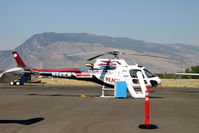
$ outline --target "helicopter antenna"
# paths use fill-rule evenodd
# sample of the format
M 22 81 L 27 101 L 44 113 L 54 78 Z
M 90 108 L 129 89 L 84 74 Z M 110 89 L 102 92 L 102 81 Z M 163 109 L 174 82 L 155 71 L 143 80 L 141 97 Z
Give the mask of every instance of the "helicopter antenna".
M 133 59 L 133 62 L 136 63 L 134 64 L 138 66 L 137 62 Z

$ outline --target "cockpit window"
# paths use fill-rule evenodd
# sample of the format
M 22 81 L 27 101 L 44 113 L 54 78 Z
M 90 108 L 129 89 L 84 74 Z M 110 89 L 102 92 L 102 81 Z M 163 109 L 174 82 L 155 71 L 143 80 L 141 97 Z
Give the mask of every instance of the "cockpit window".
M 155 77 L 157 76 L 149 71 L 150 70 L 144 69 L 144 71 L 146 75 L 148 78 Z
M 132 78 L 137 78 L 137 72 L 140 71 L 141 73 L 141 70 L 137 69 L 132 69 L 129 71 Z M 144 74 L 143 77 L 144 79 Z

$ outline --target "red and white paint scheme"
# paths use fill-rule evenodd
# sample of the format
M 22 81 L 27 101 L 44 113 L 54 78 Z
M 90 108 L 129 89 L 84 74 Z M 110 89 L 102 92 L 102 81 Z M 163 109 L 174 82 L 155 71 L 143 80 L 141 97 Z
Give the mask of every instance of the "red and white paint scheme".
M 127 81 L 127 80 L 131 82 L 133 87 L 136 88 L 140 88 L 140 86 L 138 78 L 136 74 L 139 70 L 142 74 L 146 85 L 153 87 L 155 87 L 161 83 L 161 81 L 158 76 L 155 75 L 145 68 L 146 67 L 135 65 L 128 65 L 125 60 L 121 59 L 97 59 L 95 64 L 94 65 L 93 69 L 88 72 L 90 73 L 103 82 L 110 85 L 114 85 L 115 83 L 115 81 Z
M 161 81 L 158 76 L 155 75 L 145 68 L 145 67 L 137 65 L 128 65 L 124 59 L 96 59 L 96 61 L 94 65 L 90 65 L 89 68 L 84 69 L 74 68 L 53 69 L 40 69 L 30 68 L 25 64 L 20 56 L 17 51 L 13 51 L 12 53 L 17 63 L 18 67 L 23 68 L 25 73 L 35 74 L 39 74 L 45 76 L 49 76 L 61 78 L 67 78 L 71 79 L 84 80 L 98 83 L 99 84 L 110 87 L 114 87 L 115 82 L 118 81 L 125 81 L 129 83 L 127 85 L 129 89 L 131 85 L 134 88 L 140 88 L 140 85 L 137 73 L 138 72 L 142 73 L 143 78 L 146 85 L 150 87 L 154 87 L 158 86 L 161 82 Z
M 40 74 L 41 75 L 49 76 L 65 78 L 74 76 L 78 78 L 89 78 L 92 76 L 88 73 L 83 73 L 82 74 L 81 69 L 75 68 L 69 68 L 53 69 L 41 69 L 31 68 L 27 67 L 27 66 L 24 62 L 20 56 L 17 51 L 13 51 L 12 53 L 17 63 L 18 67 L 22 67 L 23 68 L 27 71 L 34 73 L 35 72 Z

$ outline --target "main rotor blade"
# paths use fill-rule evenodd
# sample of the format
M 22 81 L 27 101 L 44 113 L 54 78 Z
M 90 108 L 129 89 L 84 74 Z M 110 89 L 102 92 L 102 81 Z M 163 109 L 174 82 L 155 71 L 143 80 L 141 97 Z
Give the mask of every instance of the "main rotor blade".
M 179 59 L 166 57 L 153 55 L 143 54 L 129 54 L 128 52 L 129 55 L 142 56 L 150 57 L 159 58 L 170 60 L 180 61 L 184 61 Z
M 85 55 L 95 53 L 103 53 L 101 52 L 97 51 L 99 52 L 95 51 L 97 52 L 87 52 L 75 54 L 69 54 L 71 55 L 64 54 L 67 56 L 74 56 Z
M 99 54 L 99 55 L 92 57 L 86 60 L 89 61 L 90 61 L 101 56 L 106 55 L 104 54 Z

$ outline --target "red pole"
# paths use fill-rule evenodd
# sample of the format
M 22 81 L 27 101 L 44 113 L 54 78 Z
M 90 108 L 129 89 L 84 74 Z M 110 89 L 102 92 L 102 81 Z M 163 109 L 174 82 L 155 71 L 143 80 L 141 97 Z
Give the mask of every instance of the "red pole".
M 141 124 L 140 123 L 139 128 L 144 129 L 156 129 L 159 127 L 156 125 L 150 124 L 149 109 L 149 92 L 148 88 L 150 87 L 146 86 L 145 101 L 145 124 Z
M 146 86 L 146 90 L 145 101 L 145 125 L 147 125 L 148 126 L 150 122 L 149 113 L 149 92 L 148 88 L 150 87 Z

